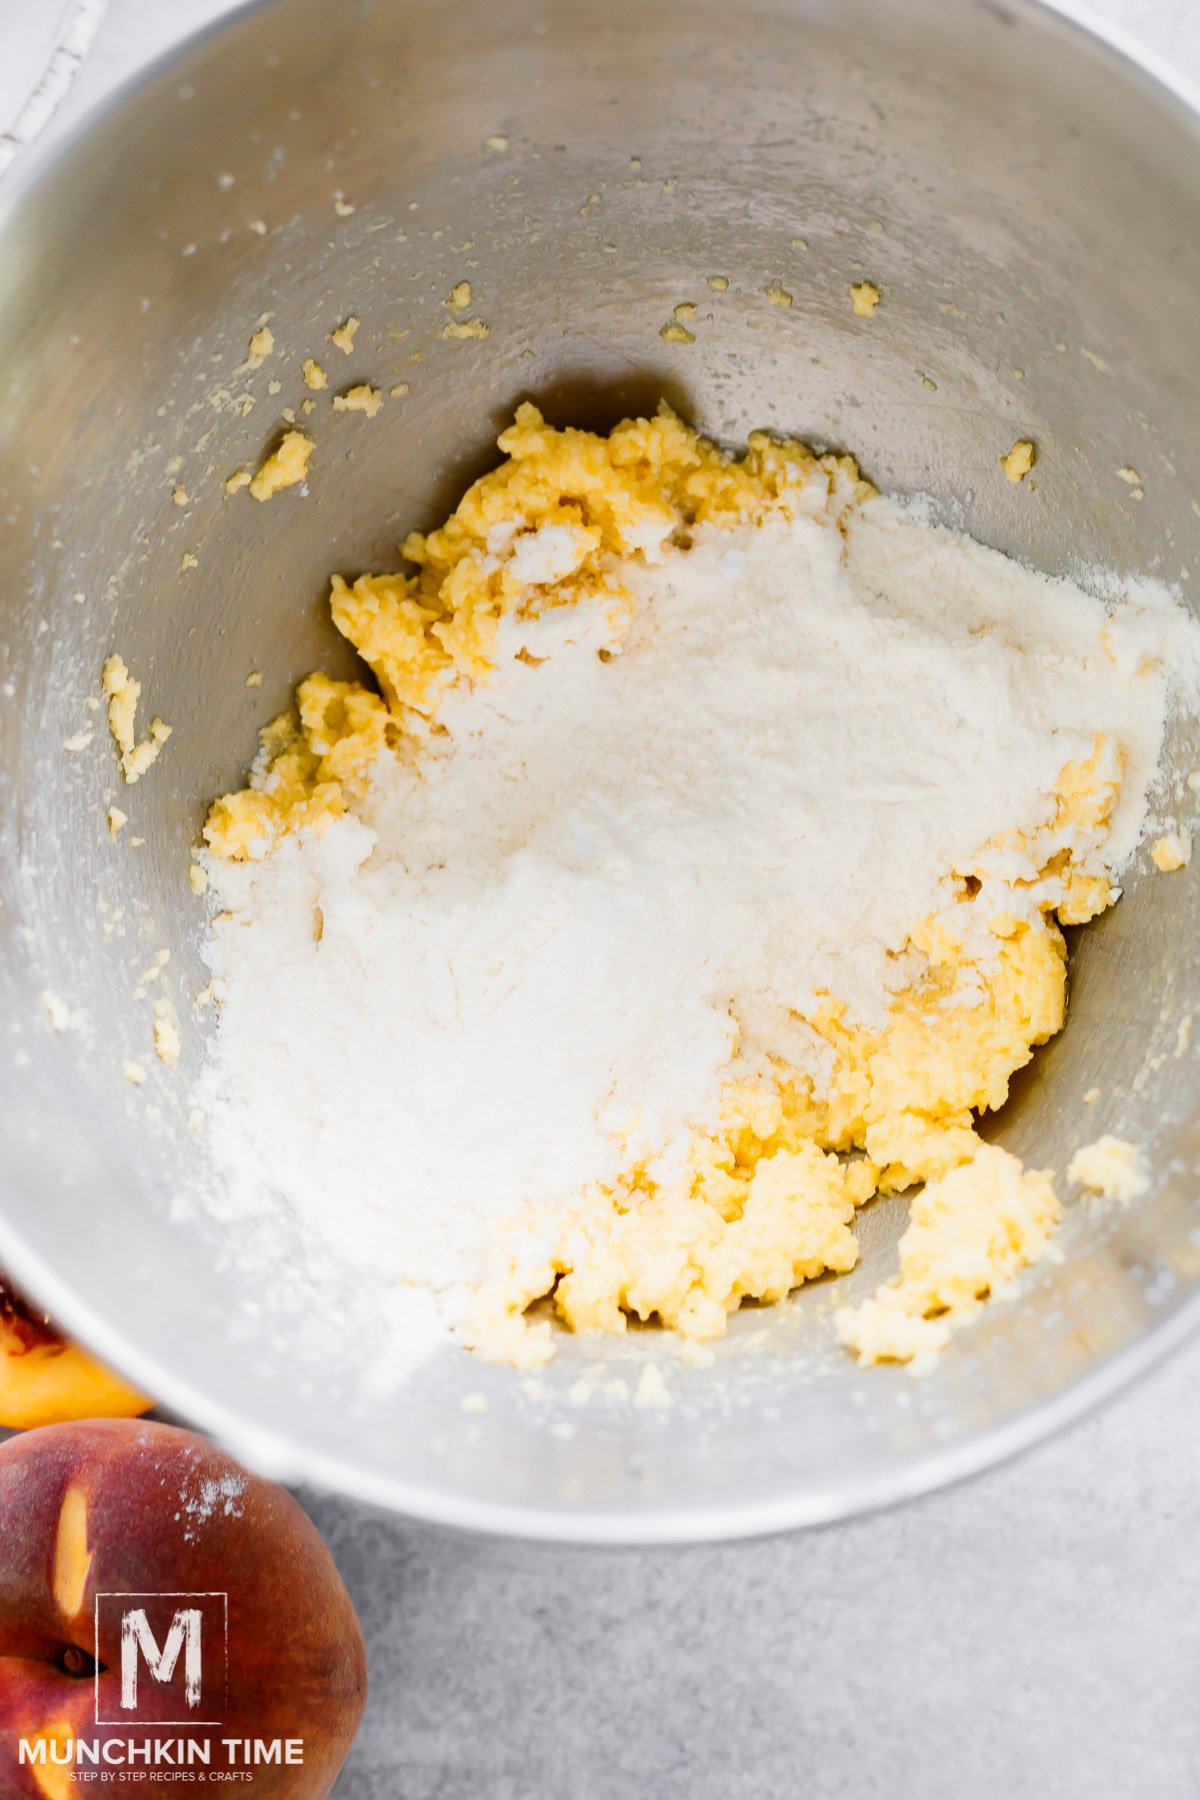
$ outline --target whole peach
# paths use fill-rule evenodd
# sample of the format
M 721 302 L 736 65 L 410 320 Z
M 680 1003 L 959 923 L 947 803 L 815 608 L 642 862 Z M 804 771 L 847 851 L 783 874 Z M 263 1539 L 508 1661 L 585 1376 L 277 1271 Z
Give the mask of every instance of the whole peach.
M 366 1688 L 365 1654 L 357 1618 L 331 1557 L 303 1510 L 282 1488 L 251 1475 L 206 1439 L 166 1425 L 126 1420 L 99 1420 L 33 1430 L 0 1445 L 0 1795 L 9 1800 L 80 1800 L 87 1792 L 178 1796 L 185 1782 L 221 1780 L 227 1791 L 250 1792 L 264 1800 L 324 1800 L 336 1778 L 361 1720 Z

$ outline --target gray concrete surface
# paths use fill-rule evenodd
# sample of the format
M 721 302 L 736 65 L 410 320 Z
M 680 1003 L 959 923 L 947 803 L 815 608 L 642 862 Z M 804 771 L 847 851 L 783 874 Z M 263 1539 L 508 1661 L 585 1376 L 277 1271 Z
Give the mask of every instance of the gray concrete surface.
M 335 1791 L 338 1800 L 675 1800 L 966 1800 L 1195 1800 L 1200 1791 L 1200 1349 L 1195 1346 L 1068 1436 L 970 1485 L 885 1516 L 814 1534 L 718 1548 L 637 1553 L 542 1549 L 435 1534 L 325 1496 L 302 1496 L 335 1554 L 364 1623 L 372 1685 L 365 1724 Z M 57 129 L 150 55 L 226 8 L 230 0 L 114 0 Z M 1191 0 L 1095 0 L 1094 7 L 1179 67 L 1200 76 L 1200 8 Z M 44 0 L 2 0 L 0 35 L 20 29 L 20 11 Z
M 1016 1800 L 1194 1800 L 1200 1789 L 1200 1349 L 1189 1350 L 1067 1436 L 969 1485 L 892 1513 L 816 1533 L 707 1549 L 602 1552 L 503 1544 L 417 1529 L 336 1500 L 303 1495 L 347 1581 L 368 1638 L 371 1686 L 366 1720 L 335 1793 L 338 1800 L 613 1800 L 656 1794 L 667 1800 Z

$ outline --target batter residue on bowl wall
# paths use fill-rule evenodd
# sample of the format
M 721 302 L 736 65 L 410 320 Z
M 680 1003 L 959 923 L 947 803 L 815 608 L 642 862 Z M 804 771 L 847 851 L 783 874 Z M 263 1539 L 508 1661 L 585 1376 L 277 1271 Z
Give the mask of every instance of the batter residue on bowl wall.
M 1107 603 L 1025 569 L 874 492 L 851 461 L 755 435 L 743 457 L 728 457 L 666 412 L 600 436 L 552 429 L 527 405 L 499 441 L 505 461 L 472 487 L 445 526 L 402 546 L 412 572 L 332 579 L 332 618 L 371 669 L 378 687 L 313 675 L 298 688 L 295 712 L 267 726 L 249 786 L 212 805 L 204 861 L 217 902 L 210 953 L 221 1018 L 206 1082 L 214 1148 L 236 1188 L 286 1205 L 372 1274 L 430 1290 L 461 1339 L 487 1355 L 530 1365 L 552 1353 L 552 1328 L 525 1315 L 545 1295 L 569 1327 L 617 1332 L 631 1313 L 697 1338 L 719 1336 L 742 1299 L 778 1300 L 802 1282 L 856 1263 L 855 1212 L 875 1195 L 921 1185 L 894 1278 L 835 1322 L 861 1360 L 922 1356 L 1048 1245 L 1060 1213 L 1053 1177 L 980 1140 L 974 1119 L 1004 1102 L 1010 1078 L 1065 1021 L 1066 953 L 1061 929 L 1109 908 L 1143 832 L 1169 708 L 1200 667 L 1196 629 L 1162 588 L 1136 583 Z

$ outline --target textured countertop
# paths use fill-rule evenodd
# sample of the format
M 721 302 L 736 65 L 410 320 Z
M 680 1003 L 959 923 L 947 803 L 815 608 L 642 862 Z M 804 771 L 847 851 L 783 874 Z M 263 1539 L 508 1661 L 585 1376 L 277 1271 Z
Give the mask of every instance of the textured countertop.
M 969 1485 L 885 1516 L 811 1534 L 730 1547 L 637 1553 L 541 1549 L 440 1535 L 334 1499 L 304 1495 L 340 1566 L 365 1626 L 372 1688 L 365 1724 L 336 1792 L 339 1800 L 622 1800 L 651 1793 L 697 1800 L 758 1800 L 773 1794 L 844 1800 L 1006 1800 L 1026 1791 L 1073 1800 L 1194 1800 L 1200 1792 L 1200 1345 L 1194 1345 L 1072 1433 Z M 51 136 L 150 56 L 229 8 L 220 0 L 73 0 L 96 34 L 48 131 Z M 1096 0 L 1094 9 L 1200 80 L 1200 11 L 1191 0 Z M 0 52 L 20 38 L 22 10 L 40 23 L 53 0 L 3 0 Z

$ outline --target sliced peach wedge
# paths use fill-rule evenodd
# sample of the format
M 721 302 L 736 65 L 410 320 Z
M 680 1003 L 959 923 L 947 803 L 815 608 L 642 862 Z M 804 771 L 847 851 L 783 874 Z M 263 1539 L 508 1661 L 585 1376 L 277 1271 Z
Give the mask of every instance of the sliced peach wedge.
M 154 1404 L 66 1338 L 0 1275 L 0 1427 L 21 1430 L 91 1418 L 139 1416 Z

